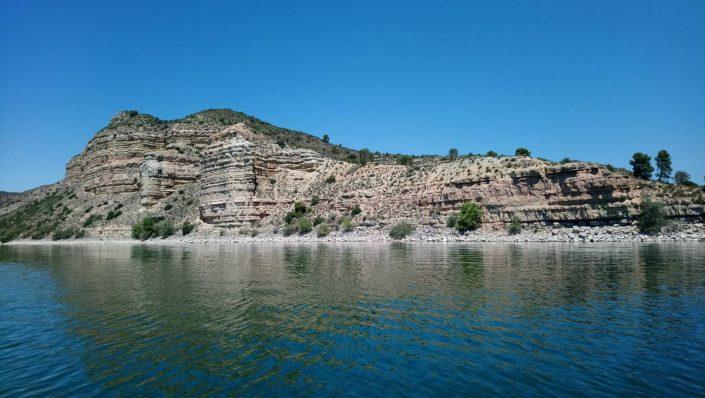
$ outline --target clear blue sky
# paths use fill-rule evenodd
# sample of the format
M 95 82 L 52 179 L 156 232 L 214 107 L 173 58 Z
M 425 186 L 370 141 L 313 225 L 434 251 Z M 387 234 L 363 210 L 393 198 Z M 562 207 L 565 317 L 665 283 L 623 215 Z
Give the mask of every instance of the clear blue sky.
M 335 143 L 386 152 L 446 154 L 449 147 L 457 147 L 461 153 L 495 151 L 509 153 L 519 146 L 530 148 L 534 155 L 557 160 L 568 157 L 626 166 L 633 151 L 644 151 L 652 156 L 663 147 L 672 153 L 674 170 L 685 169 L 700 184 L 705 174 L 705 0 L 634 1 L 415 1 L 221 2 L 78 1 L 0 0 L 0 190 L 19 191 L 61 179 L 65 164 L 118 111 L 131 108 L 169 120 L 207 108 L 227 107 L 245 112 L 278 125 L 321 135 L 327 132 Z

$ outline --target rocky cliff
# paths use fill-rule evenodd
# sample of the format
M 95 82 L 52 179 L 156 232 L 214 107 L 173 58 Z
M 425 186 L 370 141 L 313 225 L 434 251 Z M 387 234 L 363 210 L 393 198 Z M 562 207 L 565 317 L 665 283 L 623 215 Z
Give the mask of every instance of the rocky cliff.
M 165 121 L 132 111 L 118 114 L 90 140 L 85 149 L 68 162 L 65 179 L 56 184 L 18 195 L 4 195 L 0 205 L 1 227 L 21 237 L 43 237 L 58 229 L 72 227 L 80 229 L 88 236 L 129 236 L 131 224 L 148 215 L 161 216 L 177 224 L 188 221 L 197 225 L 196 234 L 234 229 L 279 227 L 295 202 L 307 204 L 310 218 L 339 219 L 358 207 L 361 211 L 355 218 L 355 224 L 381 229 L 400 220 L 444 229 L 446 218 L 468 200 L 481 204 L 483 211 L 483 229 L 501 229 L 514 216 L 525 224 L 595 225 L 600 224 L 630 224 L 638 214 L 644 198 L 653 198 L 663 203 L 670 218 L 701 221 L 705 213 L 702 190 L 634 179 L 628 172 L 586 162 L 558 163 L 527 157 L 462 156 L 454 160 L 438 157 L 418 157 L 405 165 L 397 164 L 393 155 L 375 154 L 361 162 L 362 154 L 303 133 L 276 127 L 241 113 L 227 110 L 208 110 L 175 121 Z

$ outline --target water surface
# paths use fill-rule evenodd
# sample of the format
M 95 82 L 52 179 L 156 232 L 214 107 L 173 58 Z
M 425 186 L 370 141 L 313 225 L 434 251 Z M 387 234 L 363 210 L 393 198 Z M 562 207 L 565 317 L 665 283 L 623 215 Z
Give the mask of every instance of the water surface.
M 298 396 L 457 396 L 461 395 L 586 396 L 705 396 L 705 244 L 516 244 L 361 244 L 149 246 L 144 245 L 68 246 L 0 246 L 0 396 L 154 396 L 177 395 Z

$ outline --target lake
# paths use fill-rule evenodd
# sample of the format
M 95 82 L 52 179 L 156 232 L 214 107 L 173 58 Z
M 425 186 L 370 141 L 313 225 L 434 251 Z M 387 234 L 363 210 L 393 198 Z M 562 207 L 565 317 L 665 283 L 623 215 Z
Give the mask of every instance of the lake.
M 160 246 L 156 245 L 0 246 L 0 396 L 166 396 L 170 395 L 305 396 L 625 396 L 705 396 L 705 243 L 634 244 L 399 244 L 269 244 Z

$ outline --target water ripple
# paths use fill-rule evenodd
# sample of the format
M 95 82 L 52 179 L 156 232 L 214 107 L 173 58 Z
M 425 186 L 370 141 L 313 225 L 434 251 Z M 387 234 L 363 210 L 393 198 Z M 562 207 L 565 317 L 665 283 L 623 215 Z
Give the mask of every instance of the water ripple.
M 705 396 L 705 245 L 699 244 L 503 245 L 390 245 L 348 244 L 344 245 L 268 245 L 159 247 L 139 246 L 54 247 L 0 247 L 0 396 L 133 396 L 196 395 L 291 396 L 456 396 L 461 395 L 584 396 Z

